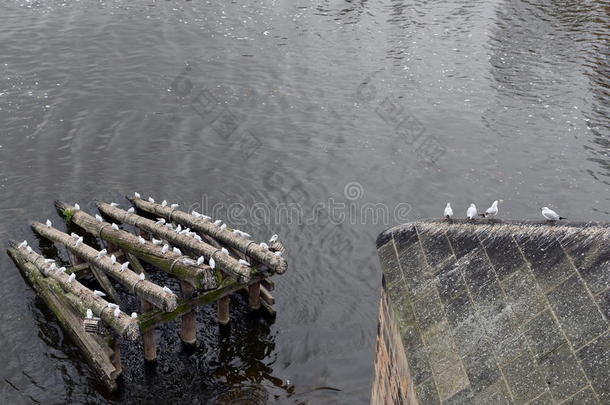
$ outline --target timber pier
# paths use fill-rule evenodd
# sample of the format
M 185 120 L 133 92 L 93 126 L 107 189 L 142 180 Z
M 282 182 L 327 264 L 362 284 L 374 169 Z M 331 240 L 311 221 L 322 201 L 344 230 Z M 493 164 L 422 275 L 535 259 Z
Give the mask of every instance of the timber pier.
M 79 348 L 101 383 L 111 392 L 118 389 L 117 379 L 122 373 L 120 342 L 142 339 L 144 360 L 154 362 L 157 357 L 155 327 L 180 317 L 180 336 L 185 345 L 197 344 L 195 308 L 216 302 L 218 323 L 224 325 L 230 322 L 230 295 L 239 292 L 247 295 L 251 310 L 261 311 L 261 315 L 275 316 L 275 300 L 271 293 L 275 285 L 269 277 L 286 272 L 288 264 L 284 257 L 284 246 L 275 235 L 268 243 L 255 243 L 249 235 L 198 213 L 181 211 L 175 205 L 159 204 L 136 196 L 128 199 L 133 205 L 126 211 L 114 203 L 97 202 L 100 215 L 87 213 L 78 206 L 57 201 L 54 205 L 70 227 L 76 227 L 83 232 L 69 234 L 53 226 L 51 222 L 31 222 L 31 228 L 37 235 L 67 250 L 70 265 L 63 267 L 56 260 L 36 252 L 27 242 L 12 242 L 8 252 L 25 279 L 54 314 L 65 332 Z M 175 291 L 149 280 L 149 271 L 165 273 L 164 277 L 177 279 L 181 291 Z M 141 307 L 127 309 L 115 287 L 137 297 Z

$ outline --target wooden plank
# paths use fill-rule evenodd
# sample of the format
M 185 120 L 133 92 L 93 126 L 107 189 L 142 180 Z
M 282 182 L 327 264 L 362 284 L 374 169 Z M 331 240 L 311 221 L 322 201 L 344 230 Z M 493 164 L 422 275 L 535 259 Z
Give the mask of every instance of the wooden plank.
M 249 304 L 250 308 L 255 310 L 260 308 L 261 304 L 260 293 L 260 283 L 253 283 L 248 286 L 248 290 Z
M 274 305 L 275 303 L 275 299 L 265 287 L 264 287 L 261 282 L 260 291 L 260 299 L 269 305 Z
M 105 387 L 112 392 L 117 390 L 117 384 L 115 380 L 116 369 L 108 357 L 103 346 L 101 346 L 94 336 L 87 333 L 83 329 L 81 321 L 64 297 L 63 290 L 57 281 L 44 277 L 36 267 L 25 259 L 17 249 L 9 248 L 8 253 L 19 269 L 22 275 L 43 300 L 47 306 L 55 315 L 62 328 L 66 333 L 81 350 L 86 360 Z
M 197 340 L 196 333 L 196 314 L 195 309 L 191 307 L 190 311 L 182 315 L 181 322 L 181 331 L 180 335 L 182 340 L 185 344 L 192 345 L 196 344 Z M 192 286 L 185 282 L 180 282 L 181 291 L 183 299 L 188 300 L 192 298 L 192 294 L 194 290 Z
M 226 295 L 217 301 L 217 320 L 219 324 L 223 325 L 227 325 L 230 321 L 230 296 Z
M 223 229 L 209 220 L 201 217 L 197 217 L 179 210 L 166 206 L 150 202 L 140 198 L 129 198 L 130 201 L 139 209 L 167 219 L 174 221 L 201 233 L 208 235 L 222 243 L 234 248 L 252 258 L 258 263 L 267 265 L 270 269 L 279 274 L 284 273 L 287 269 L 287 262 L 283 257 L 275 255 L 273 252 L 246 238 L 239 235 L 228 228 Z
M 59 243 L 63 244 L 74 253 L 94 266 L 102 270 L 108 275 L 121 283 L 130 291 L 139 297 L 148 301 L 164 311 L 173 311 L 177 305 L 177 297 L 171 292 L 165 290 L 146 279 L 142 280 L 139 275 L 129 269 L 121 270 L 121 266 L 118 262 L 113 264 L 109 255 L 102 257 L 98 257 L 99 251 L 83 243 L 76 244 L 73 238 L 66 234 L 54 228 L 45 225 L 39 222 L 32 222 L 32 229 L 39 234 L 44 237 Z

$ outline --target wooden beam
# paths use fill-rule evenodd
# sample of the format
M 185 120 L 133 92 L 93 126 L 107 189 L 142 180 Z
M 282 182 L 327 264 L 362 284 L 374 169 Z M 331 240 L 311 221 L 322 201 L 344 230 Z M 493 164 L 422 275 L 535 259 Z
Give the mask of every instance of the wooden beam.
M 156 236 L 182 248 L 203 256 L 208 260 L 211 258 L 215 259 L 216 267 L 241 281 L 247 282 L 252 276 L 252 268 L 242 265 L 234 258 L 221 252 L 221 250 L 206 243 L 199 241 L 192 237 L 180 234 L 171 229 L 163 225 L 157 224 L 153 221 L 105 203 L 98 203 L 98 209 L 106 215 L 119 222 L 129 224 L 145 230 Z
M 155 331 L 154 327 L 153 327 L 143 332 L 143 337 L 144 357 L 146 361 L 152 362 L 156 361 L 157 355 L 156 345 L 155 338 Z M 141 310 L 143 314 L 153 309 L 155 307 L 153 305 L 145 300 L 141 300 Z
M 112 243 L 122 249 L 131 253 L 140 259 L 180 279 L 189 282 L 197 289 L 214 289 L 217 285 L 216 273 L 207 265 L 188 264 L 184 261 L 185 257 L 170 251 L 163 253 L 162 248 L 148 241 L 141 243 L 137 236 L 127 231 L 113 229 L 110 223 L 97 221 L 94 217 L 65 203 L 56 200 L 55 204 L 58 211 L 65 216 L 69 216 L 71 222 L 79 226 L 90 233 Z
M 223 325 L 227 325 L 230 321 L 230 296 L 226 295 L 217 301 L 217 320 L 219 324 Z
M 23 276 L 43 300 L 47 306 L 55 315 L 63 330 L 81 350 L 86 360 L 105 387 L 112 392 L 116 391 L 118 386 L 115 380 L 116 368 L 108 357 L 104 348 L 93 335 L 86 333 L 83 328 L 80 317 L 76 314 L 64 297 L 63 290 L 57 281 L 43 276 L 37 268 L 15 249 L 9 248 L 8 253 L 15 263 Z
M 92 265 L 102 270 L 108 275 L 121 283 L 130 291 L 139 297 L 148 301 L 157 307 L 165 311 L 173 311 L 177 306 L 177 297 L 172 293 L 165 290 L 146 279 L 142 280 L 136 273 L 129 269 L 121 271 L 121 264 L 117 263 L 113 264 L 109 256 L 98 257 L 99 251 L 83 243 L 78 244 L 71 236 L 56 229 L 45 225 L 39 222 L 32 222 L 32 229 L 37 233 L 44 237 L 59 243 L 63 244 L 74 253 Z
M 260 283 L 253 283 L 248 286 L 248 290 L 249 304 L 250 308 L 254 310 L 259 309 L 261 305 L 260 292 L 260 287 L 261 289 Z
M 264 287 L 261 282 L 260 291 L 260 299 L 269 305 L 274 305 L 275 303 L 275 299 L 265 287 Z
M 147 201 L 140 198 L 127 198 L 139 209 L 176 222 L 197 231 L 210 236 L 218 241 L 236 249 L 242 252 L 247 256 L 252 258 L 257 262 L 266 265 L 273 271 L 279 274 L 285 273 L 287 266 L 287 261 L 282 257 L 276 255 L 271 251 L 250 240 L 239 235 L 228 228 L 222 229 L 219 225 L 215 225 L 212 221 L 200 217 L 196 217 L 192 215 L 176 209 Z
M 182 315 L 181 322 L 181 331 L 180 335 L 182 340 L 185 344 L 192 345 L 196 344 L 197 340 L 196 333 L 196 314 L 195 309 L 191 307 L 190 311 Z M 182 296 L 183 299 L 188 300 L 192 299 L 193 288 L 191 285 L 185 282 L 181 281 L 180 284 Z

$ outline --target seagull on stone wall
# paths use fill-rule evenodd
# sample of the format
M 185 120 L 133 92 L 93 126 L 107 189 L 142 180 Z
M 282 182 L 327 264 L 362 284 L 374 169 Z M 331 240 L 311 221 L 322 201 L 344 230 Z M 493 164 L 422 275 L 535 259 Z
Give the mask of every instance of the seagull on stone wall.
M 169 249 L 169 245 L 166 244 L 162 246 L 161 252 L 162 254 L 166 254 L 167 253 Z
M 559 216 L 555 211 L 550 209 L 547 207 L 542 207 L 541 210 L 543 217 L 549 221 L 555 221 L 564 219 L 568 219 L 567 218 Z

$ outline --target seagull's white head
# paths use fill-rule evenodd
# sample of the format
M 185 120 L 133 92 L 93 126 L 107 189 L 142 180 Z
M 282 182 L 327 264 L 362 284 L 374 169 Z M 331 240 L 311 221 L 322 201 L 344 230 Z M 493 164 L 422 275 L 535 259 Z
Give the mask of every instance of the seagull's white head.
M 475 204 L 473 203 L 471 203 L 469 207 L 472 208 L 476 208 Z
M 492 205 L 492 207 L 496 207 L 498 204 L 498 200 L 495 200 Z
M 545 206 L 546 207 L 542 207 L 541 210 L 544 211 L 549 210 L 549 208 Z
M 447 201 L 446 208 L 451 208 L 449 201 L 448 203 Z

